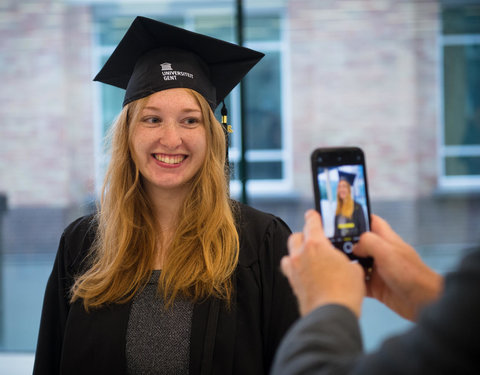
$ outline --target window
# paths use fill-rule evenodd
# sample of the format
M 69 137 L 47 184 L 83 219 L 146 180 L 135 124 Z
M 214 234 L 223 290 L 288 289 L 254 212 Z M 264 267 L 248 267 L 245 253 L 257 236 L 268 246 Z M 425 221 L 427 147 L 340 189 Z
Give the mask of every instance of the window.
M 244 18 L 244 34 L 245 46 L 267 54 L 248 75 L 244 81 L 245 87 L 245 106 L 244 123 L 246 127 L 246 151 L 248 190 L 250 194 L 275 191 L 286 192 L 291 184 L 287 160 L 287 146 L 285 134 L 285 108 L 282 88 L 284 84 L 284 38 L 282 31 L 283 14 L 279 8 L 267 9 L 246 10 Z M 179 12 L 179 8 L 170 11 L 167 6 L 165 12 L 146 15 L 151 18 L 231 42 L 235 42 L 235 10 L 232 3 L 230 7 L 216 7 L 212 5 L 200 5 L 196 8 L 189 8 L 188 12 Z M 100 68 L 109 56 L 138 12 L 138 8 L 131 12 L 127 9 L 98 7 L 95 11 L 97 55 L 98 68 Z M 102 145 L 104 137 L 116 116 L 120 112 L 124 91 L 104 84 L 98 86 L 98 97 L 100 104 L 98 122 L 97 170 L 96 183 L 97 189 L 101 186 L 107 162 L 105 150 Z M 237 86 L 225 100 L 229 113 L 229 122 L 235 131 L 231 136 L 229 155 L 233 169 L 231 191 L 233 196 L 238 196 L 241 188 L 239 180 L 238 166 L 241 156 L 241 133 L 240 94 Z M 220 105 L 216 113 L 220 119 Z
M 445 6 L 442 13 L 443 29 L 441 44 L 443 59 L 443 122 L 442 137 L 440 149 L 440 163 L 441 167 L 440 180 L 440 188 L 452 189 L 470 189 L 479 186 L 480 180 L 480 5 L 466 5 L 462 6 Z

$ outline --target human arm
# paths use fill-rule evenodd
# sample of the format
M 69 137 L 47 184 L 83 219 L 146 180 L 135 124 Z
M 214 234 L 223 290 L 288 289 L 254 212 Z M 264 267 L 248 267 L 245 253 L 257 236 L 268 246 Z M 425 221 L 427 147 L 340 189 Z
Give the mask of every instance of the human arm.
M 335 249 L 324 235 L 319 215 L 315 211 L 311 210 L 306 213 L 306 221 L 303 233 L 295 233 L 289 239 L 290 256 L 282 259 L 282 269 L 287 276 L 298 298 L 302 315 L 323 304 L 329 303 L 340 303 L 352 309 L 359 317 L 362 298 L 358 288 L 364 284 L 358 281 L 362 275 L 358 270 L 359 266 L 351 263 L 341 252 L 329 250 Z M 374 268 L 370 280 L 367 284 L 367 295 L 376 298 L 405 318 L 414 320 L 419 310 L 425 305 L 435 300 L 441 291 L 443 282 L 442 277 L 425 265 L 417 253 L 396 234 L 384 220 L 375 215 L 371 215 L 371 232 L 363 233 L 354 249 L 355 255 L 364 257 L 369 256 L 374 257 Z
M 363 257 L 370 256 L 374 258 L 373 272 L 367 285 L 367 295 L 380 301 L 406 319 L 415 320 L 421 308 L 435 300 L 442 290 L 443 278 L 427 266 L 413 248 L 403 241 L 400 236 L 393 231 L 386 221 L 375 215 L 371 215 L 371 231 L 363 234 L 354 248 L 354 254 Z
M 65 274 L 65 268 L 62 266 L 64 262 L 64 252 L 65 240 L 64 235 L 62 235 L 52 271 L 48 280 L 45 292 L 41 317 L 40 326 L 36 349 L 33 373 L 35 375 L 59 374 L 60 370 L 60 358 L 62 350 L 63 333 L 65 328 L 66 318 L 68 314 L 69 306 L 67 297 L 68 293 L 63 282 Z
M 350 309 L 344 306 L 332 304 L 319 307 L 296 322 L 286 335 L 277 352 L 272 369 L 271 375 L 318 374 L 346 374 L 352 369 L 357 358 L 361 355 L 363 351 L 361 333 L 357 317 Z
M 279 375 L 315 373 L 345 373 L 352 367 L 356 357 L 362 353 L 362 343 L 358 319 L 365 290 L 363 270 L 359 264 L 353 263 L 342 253 L 335 249 L 324 234 L 319 214 L 311 209 L 305 215 L 305 225 L 302 233 L 295 233 L 290 236 L 288 243 L 289 255 L 282 258 L 282 269 L 291 284 L 298 301 L 303 318 L 296 322 L 280 345 L 272 369 L 272 374 Z
M 305 315 L 320 306 L 330 304 L 340 304 L 349 308 L 359 317 L 361 310 L 361 306 L 365 293 L 364 274 L 363 270 L 359 264 L 350 262 L 348 258 L 341 252 L 334 248 L 328 239 L 324 234 L 320 216 L 315 210 L 309 210 L 305 215 L 305 225 L 302 233 L 295 233 L 290 236 L 288 241 L 289 255 L 282 258 L 281 266 L 291 285 L 298 300 L 301 314 Z
M 312 286 L 307 281 L 314 281 L 318 275 L 311 275 L 309 268 L 323 272 L 322 263 L 317 263 L 322 255 L 316 255 L 311 266 L 307 262 L 309 254 L 300 268 L 292 262 L 292 250 L 301 259 L 306 240 L 302 239 L 292 240 L 300 243 L 290 246 L 290 257 L 284 258 L 289 268 L 284 269 L 293 285 L 305 316 L 297 322 L 287 334 L 279 348 L 273 366 L 272 375 L 317 374 L 366 374 L 370 375 L 391 374 L 450 374 L 455 373 L 476 374 L 480 365 L 480 343 L 477 339 L 480 332 L 480 292 L 478 288 L 480 281 L 480 250 L 464 261 L 459 271 L 447 276 L 444 293 L 440 299 L 423 309 L 417 325 L 408 332 L 386 341 L 377 352 L 367 355 L 362 355 L 358 323 L 352 307 L 347 307 L 349 300 L 337 300 L 335 304 L 328 304 L 325 299 L 317 299 L 330 285 Z M 374 234 L 391 240 L 379 250 L 381 261 L 376 266 L 382 268 L 388 281 L 396 280 L 397 287 L 402 286 L 409 292 L 406 296 L 415 297 L 420 306 L 436 299 L 442 288 L 442 279 L 437 274 L 423 280 L 419 274 L 433 272 L 421 262 L 413 249 L 407 245 L 388 227 L 382 224 L 379 218 L 372 218 Z M 325 251 L 329 248 L 323 240 L 314 246 L 321 253 L 322 247 Z M 413 285 L 414 280 L 418 280 L 421 293 L 406 288 Z M 349 269 L 341 268 L 337 273 L 346 273 Z M 391 254 L 381 254 L 382 250 L 390 250 Z M 402 272 L 407 282 L 402 285 Z M 328 268 L 328 263 L 324 262 L 323 267 Z M 394 291 L 390 291 L 390 296 L 395 296 Z M 368 246 L 364 239 L 362 246 Z M 344 274 L 347 281 L 351 278 Z M 306 253 L 315 253 L 311 249 Z M 409 265 L 413 269 L 405 270 Z
M 349 310 L 341 306 L 331 305 L 319 307 L 297 322 L 287 334 L 278 350 L 271 375 L 321 374 L 338 375 L 345 374 L 362 375 L 407 374 L 411 375 L 430 374 L 477 374 L 480 367 L 480 342 L 478 338 L 480 331 L 480 288 L 480 249 L 464 260 L 460 268 L 446 277 L 444 292 L 438 300 L 422 310 L 417 324 L 407 332 L 389 339 L 382 344 L 378 350 L 369 354 L 362 354 L 357 319 Z
M 70 309 L 70 289 L 73 283 L 73 275 L 80 270 L 86 253 L 92 243 L 94 234 L 91 217 L 84 217 L 76 220 L 67 227 L 61 237 L 52 270 L 46 285 L 36 349 L 33 373 L 35 375 L 51 375 L 60 374 L 61 358 L 63 350 L 65 329 Z

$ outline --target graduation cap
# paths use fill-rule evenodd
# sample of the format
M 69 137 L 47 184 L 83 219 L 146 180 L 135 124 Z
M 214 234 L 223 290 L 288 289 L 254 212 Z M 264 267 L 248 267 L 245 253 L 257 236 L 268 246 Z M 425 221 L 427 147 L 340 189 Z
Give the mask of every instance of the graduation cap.
M 339 181 L 344 180 L 348 182 L 350 186 L 353 186 L 354 181 L 356 177 L 356 174 L 352 173 L 345 172 L 338 170 L 339 180 Z
M 156 92 L 172 88 L 190 88 L 200 93 L 208 102 L 213 110 L 241 80 L 247 73 L 265 54 L 259 52 L 204 35 L 192 32 L 151 19 L 139 16 L 135 19 L 118 45 L 103 67 L 94 79 L 126 90 L 123 106 L 133 101 L 147 96 Z

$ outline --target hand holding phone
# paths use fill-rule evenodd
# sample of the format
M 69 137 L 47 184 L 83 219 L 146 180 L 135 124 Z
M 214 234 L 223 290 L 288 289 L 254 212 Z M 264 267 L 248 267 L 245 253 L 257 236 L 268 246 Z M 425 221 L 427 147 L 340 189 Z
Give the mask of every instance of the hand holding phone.
M 373 259 L 356 257 L 352 252 L 354 243 L 358 242 L 361 233 L 370 230 L 370 209 L 364 152 L 358 147 L 339 147 L 337 148 L 318 148 L 312 152 L 311 161 L 315 200 L 315 206 L 321 215 L 325 233 L 335 247 L 344 252 L 350 259 L 359 261 L 366 270 L 370 271 L 373 264 Z

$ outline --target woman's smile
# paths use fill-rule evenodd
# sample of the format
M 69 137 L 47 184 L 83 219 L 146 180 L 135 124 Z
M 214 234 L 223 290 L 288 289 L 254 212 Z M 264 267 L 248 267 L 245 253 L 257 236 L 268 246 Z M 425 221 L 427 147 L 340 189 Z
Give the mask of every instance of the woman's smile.
M 166 164 L 170 166 L 180 166 L 180 164 L 189 156 L 185 155 L 179 155 L 159 154 L 152 154 L 155 159 L 163 164 Z

